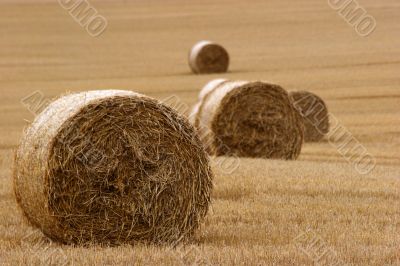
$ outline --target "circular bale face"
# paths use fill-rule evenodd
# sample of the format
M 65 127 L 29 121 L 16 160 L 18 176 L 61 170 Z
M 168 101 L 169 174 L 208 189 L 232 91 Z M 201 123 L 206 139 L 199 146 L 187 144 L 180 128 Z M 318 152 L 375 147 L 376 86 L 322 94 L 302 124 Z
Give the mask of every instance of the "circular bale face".
M 171 109 L 150 98 L 132 93 L 117 91 L 105 91 L 76 94 L 60 98 L 39 116 L 24 136 L 16 157 L 14 173 L 15 191 L 19 203 L 24 213 L 30 222 L 43 230 L 50 238 L 66 243 L 82 244 L 97 243 L 111 245 L 140 242 L 160 244 L 165 243 L 175 244 L 191 238 L 208 211 L 212 186 L 212 176 L 207 155 L 193 129 L 186 120 Z M 51 113 L 59 113 L 59 116 L 49 117 Z
M 290 97 L 296 110 L 299 112 L 303 120 L 304 125 L 305 129 L 304 137 L 306 142 L 317 142 L 322 140 L 325 135 L 329 132 L 330 125 L 329 124 L 328 110 L 326 105 L 324 101 L 318 96 L 310 92 L 304 91 L 296 91 L 290 93 Z
M 198 108 L 195 126 L 201 134 L 202 141 L 208 145 L 210 153 L 217 156 L 224 156 L 255 157 L 277 159 L 296 159 L 300 153 L 303 141 L 303 124 L 300 116 L 291 103 L 287 92 L 279 86 L 260 82 L 224 82 L 206 95 Z M 208 134 L 202 134 L 206 129 L 210 129 Z
M 196 74 L 201 74 L 222 73 L 227 72 L 229 67 L 229 55 L 225 48 L 218 44 L 207 41 L 203 41 L 198 43 L 194 46 L 190 52 L 189 59 L 189 64 L 192 71 Z

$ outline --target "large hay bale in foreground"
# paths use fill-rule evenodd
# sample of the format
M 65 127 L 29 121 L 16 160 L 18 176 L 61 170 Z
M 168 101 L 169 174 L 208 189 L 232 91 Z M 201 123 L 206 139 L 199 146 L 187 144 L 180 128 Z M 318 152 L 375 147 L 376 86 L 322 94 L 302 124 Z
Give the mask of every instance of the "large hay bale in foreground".
M 25 215 L 32 224 L 42 229 L 45 234 L 51 238 L 65 243 L 89 244 L 96 243 L 115 245 L 114 244 L 143 242 L 150 243 L 176 243 L 190 238 L 206 214 L 209 206 L 212 186 L 212 176 L 207 155 L 193 128 L 187 120 L 168 107 L 150 98 L 132 92 L 112 90 L 108 91 L 94 91 L 68 95 L 54 102 L 38 116 L 25 133 L 17 152 L 14 168 L 14 187 L 17 200 Z
M 280 86 L 261 82 L 233 81 L 225 81 L 217 84 L 213 89 L 207 88 L 208 92 L 195 107 L 191 115 L 191 121 L 197 129 L 201 138 L 209 153 L 219 156 L 226 155 L 232 155 L 244 157 L 256 157 L 280 159 L 295 159 L 300 155 L 303 139 L 303 124 L 299 114 L 292 105 L 287 92 Z
M 192 71 L 197 74 L 220 73 L 227 72 L 229 65 L 229 55 L 227 51 L 221 45 L 208 41 L 199 41 L 191 50 L 189 56 L 189 65 Z
M 298 110 L 302 118 L 304 123 L 305 129 L 304 137 L 306 142 L 316 142 L 322 140 L 325 135 L 329 132 L 329 123 L 328 110 L 326 105 L 324 101 L 318 96 L 310 92 L 306 91 L 294 91 L 289 94 L 293 103 L 294 107 Z

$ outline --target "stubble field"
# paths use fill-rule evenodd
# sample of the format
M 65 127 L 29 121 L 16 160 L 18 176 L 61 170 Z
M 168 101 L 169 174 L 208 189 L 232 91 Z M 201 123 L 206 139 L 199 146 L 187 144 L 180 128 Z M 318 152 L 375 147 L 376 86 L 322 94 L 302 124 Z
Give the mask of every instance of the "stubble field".
M 0 265 L 45 264 L 88 265 L 102 264 L 143 265 L 159 264 L 178 265 L 233 265 L 334 265 L 400 265 L 400 54 L 399 21 L 400 3 L 396 0 L 373 1 L 363 0 L 358 1 L 377 21 L 377 28 L 369 37 L 361 37 L 325 0 L 271 1 L 185 1 L 181 0 L 121 1 L 89 1 L 108 22 L 106 31 L 94 39 L 55 1 L 0 1 Z M 376 160 L 376 167 L 367 174 L 360 174 L 352 160 L 357 154 L 344 156 L 337 150 L 343 143 L 340 138 L 313 144 L 305 143 L 298 161 L 242 159 L 232 173 L 221 166 L 221 159 L 226 163 L 232 159 L 212 158 L 215 181 L 212 207 L 193 244 L 174 248 L 153 246 L 93 247 L 86 248 L 65 246 L 50 242 L 43 235 L 26 224 L 15 202 L 12 185 L 12 158 L 24 128 L 34 117 L 34 111 L 21 100 L 35 92 L 49 100 L 63 93 L 97 89 L 122 89 L 138 91 L 161 100 L 173 95 L 181 100 L 183 105 L 190 107 L 196 102 L 198 90 L 209 80 L 222 77 L 235 80 L 265 80 L 277 83 L 289 90 L 303 89 L 315 92 L 325 100 L 331 113 Z M 192 76 L 187 64 L 188 49 L 200 39 L 211 39 L 223 44 L 229 51 L 232 60 L 229 74 Z

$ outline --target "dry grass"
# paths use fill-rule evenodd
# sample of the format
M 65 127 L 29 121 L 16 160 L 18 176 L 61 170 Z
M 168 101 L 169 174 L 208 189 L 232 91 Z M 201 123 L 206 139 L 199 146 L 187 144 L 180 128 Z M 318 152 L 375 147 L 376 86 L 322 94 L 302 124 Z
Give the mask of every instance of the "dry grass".
M 206 85 L 199 94 L 200 101 L 194 108 L 192 113 L 195 117 L 191 119 L 194 125 L 198 129 L 200 137 L 211 154 L 218 156 L 228 156 L 281 159 L 296 159 L 300 154 L 303 141 L 304 124 L 299 112 L 294 108 L 287 92 L 281 86 L 262 82 L 225 81 L 211 89 L 208 93 L 203 93 L 209 89 L 210 84 Z
M 68 244 L 100 244 L 113 245 L 142 242 L 155 244 L 178 243 L 191 240 L 194 233 L 208 212 L 212 187 L 212 175 L 208 158 L 200 141 L 196 136 L 193 128 L 185 118 L 156 100 L 130 91 L 112 90 L 104 90 L 70 94 L 56 100 L 40 113 L 24 134 L 17 152 L 13 174 L 17 201 L 31 224 L 39 228 L 52 239 Z
M 303 91 L 295 91 L 288 93 L 291 99 L 296 110 L 300 113 L 303 120 L 304 128 L 304 142 L 314 142 L 321 141 L 327 133 L 329 133 L 330 124 L 329 119 L 329 112 L 325 102 L 317 95 L 311 92 Z
M 48 99 L 69 91 L 80 91 L 97 88 L 134 89 L 161 99 L 176 93 L 189 107 L 197 101 L 198 89 L 208 81 L 219 76 L 192 75 L 187 65 L 187 50 L 200 38 L 212 39 L 227 46 L 232 57 L 231 72 L 221 76 L 231 80 L 270 80 L 290 90 L 312 90 L 327 102 L 329 109 L 378 160 L 378 167 L 369 176 L 360 176 L 327 141 L 304 144 L 298 162 L 245 159 L 235 173 L 226 176 L 216 164 L 216 186 L 211 211 L 198 239 L 199 243 L 183 262 L 191 263 L 194 256 L 219 264 L 313 265 L 312 260 L 295 246 L 293 240 L 308 226 L 334 250 L 339 258 L 352 265 L 400 265 L 400 158 L 399 73 L 400 43 L 397 19 L 400 8 L 398 0 L 358 1 L 377 19 L 378 28 L 369 38 L 362 38 L 328 6 L 327 1 L 303 0 L 291 2 L 255 0 L 250 3 L 239 1 L 204 1 L 191 3 L 174 0 L 165 5 L 157 1 L 90 1 L 109 21 L 109 27 L 101 38 L 92 38 L 56 3 L 19 6 L 8 0 L 8 4 L 0 7 L 0 85 L 1 89 L 0 108 L 0 264 L 13 265 L 39 261 L 60 247 L 53 243 L 38 245 L 43 236 L 39 234 L 28 235 L 32 229 L 23 223 L 12 192 L 11 165 L 12 150 L 16 148 L 25 123 L 23 119 L 33 120 L 31 115 L 19 100 L 36 90 L 41 90 Z M 182 251 L 153 247 L 79 248 L 60 246 L 70 262 L 77 264 L 144 264 L 152 262 L 171 264 L 181 261 Z
M 210 41 L 201 41 L 193 46 L 189 54 L 189 65 L 192 70 L 194 74 L 202 74 L 223 73 L 228 71 L 229 65 L 229 55 L 223 46 L 217 44 Z
M 306 228 L 311 228 L 337 255 L 341 259 L 351 264 L 397 265 L 400 260 L 399 252 L 400 240 L 400 214 L 399 210 L 400 196 L 400 179 L 395 176 L 397 168 L 379 167 L 369 176 L 360 177 L 351 166 L 333 163 L 287 162 L 243 159 L 239 169 L 232 175 L 223 174 L 217 164 L 213 167 L 216 172 L 216 186 L 213 197 L 214 204 L 201 233 L 197 238 L 198 245 L 192 245 L 185 248 L 179 247 L 175 250 L 150 246 L 106 248 L 74 248 L 62 245 L 62 252 L 57 249 L 61 246 L 54 244 L 45 244 L 60 257 L 65 256 L 75 264 L 116 263 L 123 263 L 127 264 L 133 260 L 139 264 L 160 263 L 172 264 L 183 261 L 192 263 L 199 259 L 207 260 L 210 264 L 219 263 L 226 265 L 233 263 L 242 263 L 254 264 L 261 263 L 281 265 L 312 265 L 311 261 L 296 245 L 296 239 Z M 1 223 L 4 230 L 0 231 L 1 247 L 1 256 L 11 263 L 20 263 L 24 261 L 38 262 L 41 258 L 32 256 L 32 250 L 42 237 L 39 233 L 22 240 L 31 229 L 23 223 L 11 192 L 11 183 L 9 178 L 2 178 L 1 196 Z M 38 250 L 39 255 L 43 256 L 44 251 Z

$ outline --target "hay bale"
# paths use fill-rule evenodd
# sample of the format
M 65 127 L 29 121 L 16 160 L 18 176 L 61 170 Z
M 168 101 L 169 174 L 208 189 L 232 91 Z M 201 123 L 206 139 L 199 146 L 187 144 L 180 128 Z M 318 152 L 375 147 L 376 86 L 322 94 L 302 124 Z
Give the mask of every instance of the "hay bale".
M 199 102 L 195 104 L 192 109 L 190 113 L 188 118 L 191 124 L 194 125 L 195 125 L 197 117 L 197 114 L 201 105 L 201 102 Z
M 89 244 L 96 243 L 114 245 L 124 243 L 132 244 L 137 242 L 156 243 L 176 243 L 190 238 L 206 214 L 209 206 L 212 186 L 212 176 L 207 155 L 193 128 L 187 120 L 168 107 L 155 100 L 132 92 L 111 90 L 107 91 L 93 91 L 69 95 L 55 101 L 39 115 L 25 133 L 17 152 L 14 167 L 14 187 L 17 200 L 28 220 L 51 238 L 69 244 Z
M 291 103 L 287 92 L 281 86 L 260 82 L 234 81 L 225 81 L 208 92 L 197 105 L 193 111 L 191 121 L 199 132 L 200 137 L 210 153 L 217 156 L 232 155 L 243 157 L 257 157 L 279 159 L 295 159 L 300 155 L 303 139 L 303 124 L 300 116 Z
M 201 90 L 198 97 L 199 101 L 201 101 L 205 96 L 217 87 L 224 83 L 228 81 L 229 80 L 223 79 L 214 79 L 207 83 Z
M 306 142 L 316 142 L 322 140 L 325 135 L 329 132 L 329 125 L 328 110 L 326 105 L 324 101 L 318 96 L 310 92 L 304 91 L 294 91 L 289 94 L 292 101 L 296 109 L 300 113 L 304 123 L 305 129 L 304 137 Z
M 227 72 L 229 65 L 229 55 L 227 51 L 220 45 L 209 41 L 199 41 L 191 50 L 189 56 L 189 65 L 192 71 L 197 74 L 218 73 Z
M 200 91 L 198 97 L 199 102 L 193 107 L 189 115 L 189 121 L 194 125 L 199 123 L 199 118 L 197 114 L 201 106 L 201 103 L 204 97 L 218 87 L 223 84 L 229 81 L 225 79 L 214 79 L 207 83 Z
M 193 125 L 199 122 L 195 120 L 198 119 L 197 114 L 199 109 L 201 105 L 201 101 L 202 101 L 204 97 L 216 88 L 222 84 L 228 81 L 229 80 L 223 79 L 214 79 L 207 83 L 200 91 L 198 97 L 199 102 L 195 104 L 195 105 L 192 109 L 189 115 L 189 120 Z

